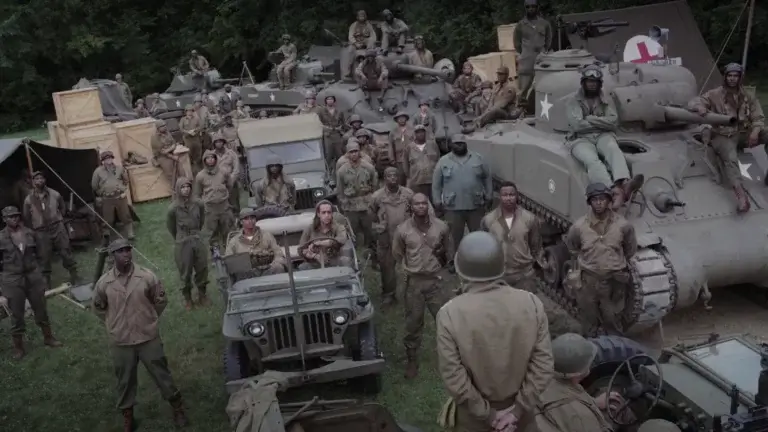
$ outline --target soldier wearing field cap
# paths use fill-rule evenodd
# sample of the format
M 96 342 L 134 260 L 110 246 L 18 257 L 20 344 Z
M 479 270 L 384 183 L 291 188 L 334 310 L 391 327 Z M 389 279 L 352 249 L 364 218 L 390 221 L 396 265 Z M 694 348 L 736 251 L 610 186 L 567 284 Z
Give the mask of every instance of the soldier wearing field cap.
M 201 164 L 202 160 L 201 158 L 203 150 L 203 137 L 205 130 L 205 125 L 200 117 L 195 114 L 194 106 L 190 104 L 185 107 L 185 115 L 179 122 L 179 128 L 182 133 L 184 145 L 189 148 L 189 155 L 192 166 L 192 176 L 196 175 L 202 168 Z
M 40 326 L 44 337 L 44 344 L 51 347 L 59 347 L 63 345 L 52 334 L 45 299 L 46 284 L 38 265 L 39 259 L 38 247 L 33 231 L 24 226 L 21 220 L 22 213 L 16 207 L 10 206 L 2 209 L 2 216 L 6 226 L 0 232 L 0 264 L 2 268 L 0 275 L 0 294 L 7 299 L 11 315 L 11 333 L 13 341 L 13 358 L 18 360 L 24 357 L 26 353 L 24 345 L 25 321 L 25 305 L 28 300 L 34 313 L 36 323 Z
M 378 177 L 373 166 L 361 158 L 359 144 L 354 139 L 347 142 L 347 162 L 337 170 L 337 197 L 345 216 L 349 219 L 350 224 L 356 235 L 362 235 L 366 244 L 370 250 L 374 251 L 375 242 L 371 228 L 371 220 L 368 213 L 368 208 L 370 204 L 373 192 L 378 188 Z
M 499 120 L 514 119 L 518 118 L 521 113 L 517 106 L 517 91 L 513 83 L 510 79 L 510 70 L 507 66 L 502 66 L 497 69 L 497 80 L 494 84 L 490 103 L 486 111 L 474 121 L 476 127 L 482 127 L 489 123 Z
M 160 167 L 164 175 L 172 187 L 175 187 L 176 178 L 183 176 L 183 170 L 179 163 L 179 156 L 174 153 L 177 146 L 177 142 L 167 128 L 167 124 L 165 120 L 156 120 L 156 131 L 151 140 L 151 146 L 153 153 L 155 164 Z
M 92 306 L 95 313 L 105 324 L 109 339 L 115 374 L 117 378 L 118 407 L 123 414 L 125 432 L 133 431 L 135 426 L 133 414 L 137 390 L 137 365 L 141 362 L 159 389 L 162 395 L 172 406 L 174 422 L 177 427 L 187 426 L 188 421 L 184 411 L 181 395 L 175 384 L 169 369 L 159 330 L 159 319 L 167 305 L 167 297 L 162 283 L 153 272 L 132 262 L 132 245 L 126 239 L 117 239 L 108 246 L 108 253 L 114 258 L 114 266 L 101 276 L 95 285 Z
M 116 220 L 122 224 L 125 236 L 130 240 L 134 239 L 133 221 L 127 197 L 129 189 L 129 181 L 127 173 L 123 166 L 114 164 L 114 154 L 110 151 L 105 151 L 100 154 L 101 165 L 93 172 L 91 186 L 95 196 L 100 205 L 102 217 L 106 225 L 105 230 L 105 235 L 111 235 Z

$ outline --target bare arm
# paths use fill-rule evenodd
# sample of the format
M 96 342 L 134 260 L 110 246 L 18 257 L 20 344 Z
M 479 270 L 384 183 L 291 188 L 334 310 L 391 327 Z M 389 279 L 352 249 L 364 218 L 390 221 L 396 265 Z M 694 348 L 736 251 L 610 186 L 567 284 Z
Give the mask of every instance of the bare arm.
M 554 374 L 554 363 L 551 346 L 551 341 L 546 314 L 542 303 L 535 295 L 529 294 L 536 310 L 537 324 L 537 339 L 530 357 L 527 370 L 520 389 L 515 398 L 515 402 L 513 406 L 513 412 L 518 419 L 526 412 L 533 412 L 539 400 L 539 395 L 545 391 Z
M 152 275 L 154 276 L 149 282 L 149 289 L 147 294 L 154 305 L 155 310 L 158 316 L 161 316 L 167 305 L 167 296 L 161 281 L 156 277 L 158 276 Z
M 103 284 L 97 282 L 96 286 L 94 290 L 92 302 L 92 309 L 95 315 L 105 322 L 108 308 L 108 301 Z

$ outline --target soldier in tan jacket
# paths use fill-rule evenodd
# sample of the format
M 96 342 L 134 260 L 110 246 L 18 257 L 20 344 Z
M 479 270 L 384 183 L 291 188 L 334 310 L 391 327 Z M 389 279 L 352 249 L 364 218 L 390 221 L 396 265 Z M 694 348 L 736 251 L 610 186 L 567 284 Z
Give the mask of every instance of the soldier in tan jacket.
M 406 185 L 415 192 L 424 194 L 431 198 L 432 186 L 432 180 L 435 168 L 441 156 L 439 148 L 433 139 L 428 139 L 427 131 L 425 126 L 420 124 L 415 127 L 413 140 L 407 145 L 404 151 L 402 170 L 406 176 Z
M 300 247 L 299 252 L 306 261 L 298 266 L 299 270 L 305 270 L 327 266 L 351 266 L 351 260 L 340 254 L 341 250 L 349 239 L 346 227 L 340 222 L 334 219 L 332 202 L 322 199 L 316 206 L 315 216 L 311 225 L 304 230 L 299 241 Z
M 259 228 L 256 224 L 256 214 L 252 209 L 244 208 L 239 215 L 242 227 L 240 231 L 230 235 L 226 247 L 225 256 L 246 253 L 250 254 L 252 267 L 251 271 L 254 276 L 272 275 L 285 272 L 287 262 L 283 249 L 272 234 Z
M 226 147 L 226 140 L 220 133 L 213 136 L 213 143 L 214 147 L 213 151 L 217 156 L 217 166 L 222 170 L 227 172 L 232 182 L 232 186 L 229 192 L 229 201 L 234 215 L 240 212 L 240 163 L 239 158 L 236 152 Z
M 518 118 L 521 112 L 517 106 L 517 92 L 512 81 L 510 81 L 510 72 L 507 66 L 502 66 L 497 69 L 497 80 L 494 84 L 491 101 L 486 111 L 474 121 L 476 127 L 482 127 L 489 123 L 497 120 L 514 119 Z
M 204 203 L 205 213 L 205 226 L 210 236 L 209 242 L 211 247 L 220 247 L 226 244 L 226 239 L 234 223 L 234 219 L 229 202 L 229 191 L 232 187 L 233 180 L 229 173 L 218 166 L 218 156 L 214 151 L 208 150 L 204 153 L 203 160 L 205 168 L 196 175 L 193 187 L 194 197 Z
M 363 140 L 367 141 L 367 130 L 362 129 L 357 132 L 359 136 L 354 138 L 350 138 L 345 145 L 352 142 L 357 144 L 360 149 L 359 154 L 362 161 L 367 163 L 375 167 L 374 162 L 370 155 L 371 152 L 370 145 L 364 145 L 361 142 L 361 137 L 364 137 Z M 344 165 L 349 163 L 350 161 L 346 153 L 336 162 L 336 172 L 344 166 Z
M 337 172 L 337 196 L 343 212 L 350 222 L 352 228 L 358 237 L 362 235 L 367 246 L 374 253 L 375 241 L 371 229 L 371 222 L 368 212 L 371 197 L 378 185 L 378 178 L 373 166 L 361 159 L 359 147 L 357 141 L 349 141 L 346 148 L 349 162 L 342 166 Z
M 462 282 L 462 293 L 442 307 L 436 317 L 436 333 L 439 373 L 455 407 L 455 417 L 442 420 L 454 426 L 454 430 L 465 432 L 484 432 L 514 430 L 526 431 L 539 401 L 539 395 L 547 388 L 553 375 L 553 360 L 547 318 L 542 302 L 534 294 L 513 288 L 504 283 L 504 253 L 500 243 L 487 232 L 472 232 L 461 241 L 455 259 L 456 271 Z
M 187 105 L 185 108 L 185 116 L 179 122 L 179 128 L 182 133 L 184 145 L 189 148 L 189 156 L 192 163 L 192 176 L 196 175 L 202 168 L 201 164 L 202 160 L 203 143 L 202 139 L 205 129 L 201 119 L 196 115 L 193 105 Z
M 162 171 L 172 188 L 175 188 L 177 178 L 184 176 L 183 170 L 179 163 L 179 156 L 174 153 L 177 146 L 177 142 L 167 128 L 167 124 L 165 120 L 156 120 L 156 127 L 157 129 L 151 140 L 151 146 L 155 164 L 160 167 Z
M 538 291 L 534 264 L 541 261 L 543 252 L 542 243 L 538 221 L 534 215 L 518 205 L 518 191 L 516 185 L 511 182 L 503 182 L 500 188 L 500 205 L 484 217 L 481 222 L 481 230 L 491 233 L 501 244 L 504 252 L 505 262 L 505 282 L 513 287 L 534 293 Z
M 97 201 L 100 201 L 101 214 L 105 224 L 105 235 L 111 235 L 116 218 L 123 226 L 126 238 L 130 240 L 134 239 L 133 221 L 127 197 L 129 182 L 126 170 L 122 166 L 114 164 L 114 154 L 110 151 L 105 151 L 100 154 L 101 165 L 93 172 L 91 186 Z
M 394 128 L 390 131 L 388 138 L 389 142 L 389 162 L 392 166 L 396 166 L 401 170 L 400 175 L 401 184 L 405 184 L 405 174 L 402 170 L 404 160 L 405 150 L 408 144 L 413 141 L 414 135 L 414 127 L 408 123 L 410 117 L 405 111 L 399 111 L 393 118 L 396 124 Z
M 254 207 L 257 208 L 263 206 L 279 206 L 284 208 L 289 211 L 293 210 L 296 203 L 296 189 L 295 184 L 292 179 L 283 174 L 283 163 L 279 156 L 275 155 L 269 155 L 265 166 L 267 174 L 264 178 L 252 185 L 253 189 L 253 199 L 255 203 Z

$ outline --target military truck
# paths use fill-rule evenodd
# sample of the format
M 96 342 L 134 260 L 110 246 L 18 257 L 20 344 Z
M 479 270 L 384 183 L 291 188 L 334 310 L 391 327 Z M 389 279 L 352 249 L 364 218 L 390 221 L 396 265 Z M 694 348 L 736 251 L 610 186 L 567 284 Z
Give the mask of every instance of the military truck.
M 288 273 L 254 277 L 251 259 L 248 253 L 222 257 L 216 250 L 213 260 L 226 309 L 223 321 L 223 333 L 227 343 L 224 359 L 227 391 L 236 391 L 250 377 L 258 375 L 269 369 L 284 372 L 291 388 L 308 383 L 319 383 L 346 380 L 357 390 L 367 393 L 377 393 L 381 387 L 381 374 L 384 369 L 384 358 L 379 350 L 376 332 L 373 321 L 374 307 L 364 285 L 362 272 L 366 264 L 361 267 L 355 250 L 353 234 L 338 252 L 348 258 L 353 265 L 303 270 L 294 270 L 304 261 L 299 252 L 301 232 L 313 223 L 314 212 L 304 212 L 282 217 L 258 220 L 258 227 L 273 234 L 282 243 L 290 263 Z M 346 225 L 348 234 L 353 232 L 345 216 L 336 214 L 335 218 Z
M 316 203 L 324 199 L 331 199 L 336 182 L 330 177 L 325 156 L 323 140 L 323 126 L 317 114 L 309 113 L 261 120 L 251 119 L 240 121 L 238 125 L 238 136 L 242 145 L 244 154 L 242 165 L 246 174 L 245 184 L 249 184 L 249 194 L 253 197 L 255 185 L 267 176 L 266 165 L 271 156 L 278 156 L 283 161 L 283 173 L 292 178 L 295 184 L 297 197 L 295 210 L 314 210 Z M 249 206 L 256 207 L 251 197 Z

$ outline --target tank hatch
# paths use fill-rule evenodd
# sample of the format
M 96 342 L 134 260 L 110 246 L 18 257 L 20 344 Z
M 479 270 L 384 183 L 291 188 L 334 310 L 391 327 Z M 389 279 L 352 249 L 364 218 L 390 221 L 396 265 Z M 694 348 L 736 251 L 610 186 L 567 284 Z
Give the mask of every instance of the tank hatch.
M 552 52 L 540 55 L 535 65 L 535 71 L 537 75 L 541 72 L 556 72 L 570 70 L 577 70 L 586 65 L 593 64 L 597 61 L 594 55 L 583 49 L 571 49 Z

